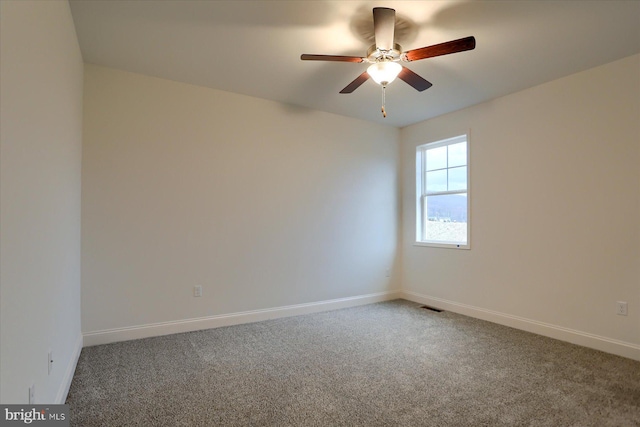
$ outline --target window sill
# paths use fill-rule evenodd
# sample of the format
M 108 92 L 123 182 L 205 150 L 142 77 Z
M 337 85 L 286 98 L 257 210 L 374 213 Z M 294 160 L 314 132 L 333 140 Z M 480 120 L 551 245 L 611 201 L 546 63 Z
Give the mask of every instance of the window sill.
M 465 244 L 459 243 L 441 243 L 422 241 L 417 241 L 412 245 L 416 246 L 429 247 L 449 249 L 455 249 L 470 250 L 470 243 Z

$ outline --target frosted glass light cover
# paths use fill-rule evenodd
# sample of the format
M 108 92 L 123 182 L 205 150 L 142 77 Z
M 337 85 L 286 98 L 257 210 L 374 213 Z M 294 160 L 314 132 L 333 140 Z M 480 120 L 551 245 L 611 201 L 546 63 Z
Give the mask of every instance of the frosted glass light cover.
M 371 65 L 367 70 L 367 72 L 374 81 L 379 84 L 386 85 L 392 82 L 398 75 L 402 69 L 402 67 L 399 63 L 395 62 L 378 62 Z

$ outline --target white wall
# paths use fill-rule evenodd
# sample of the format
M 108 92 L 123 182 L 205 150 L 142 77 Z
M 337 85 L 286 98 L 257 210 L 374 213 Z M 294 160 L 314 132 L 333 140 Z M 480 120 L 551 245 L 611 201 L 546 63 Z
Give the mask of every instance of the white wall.
M 399 146 L 398 129 L 254 98 L 86 64 L 85 69 L 82 222 L 82 328 L 85 333 L 125 328 L 383 292 L 400 288 L 396 272 L 400 201 L 398 195 Z M 191 288 L 203 285 L 203 297 L 194 299 Z M 386 269 L 395 269 L 388 279 Z
M 454 310 L 638 358 L 640 351 L 640 55 L 627 58 L 405 128 L 401 131 L 403 182 L 403 288 L 411 298 L 427 301 Z M 415 146 L 463 133 L 470 130 L 471 187 L 471 250 L 455 250 L 415 246 Z M 617 316 L 615 303 L 619 300 L 628 301 L 628 317 Z
M 35 382 L 37 403 L 60 403 L 65 397 L 82 343 L 80 328 L 80 215 L 83 64 L 68 3 L 57 1 L 0 1 L 0 90 L 2 94 L 0 108 L 0 231 L 0 320 L 0 400 L 3 404 L 28 402 L 28 387 Z M 53 350 L 54 363 L 51 375 L 47 372 L 47 351 Z

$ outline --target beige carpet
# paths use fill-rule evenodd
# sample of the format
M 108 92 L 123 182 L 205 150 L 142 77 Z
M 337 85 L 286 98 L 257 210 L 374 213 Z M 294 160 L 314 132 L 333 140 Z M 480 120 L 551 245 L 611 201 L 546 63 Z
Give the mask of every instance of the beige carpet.
M 399 300 L 330 312 L 86 348 L 82 351 L 67 401 L 73 426 L 492 426 L 640 426 L 640 362 L 634 361 L 448 312 L 437 313 L 419 308 L 418 304 Z

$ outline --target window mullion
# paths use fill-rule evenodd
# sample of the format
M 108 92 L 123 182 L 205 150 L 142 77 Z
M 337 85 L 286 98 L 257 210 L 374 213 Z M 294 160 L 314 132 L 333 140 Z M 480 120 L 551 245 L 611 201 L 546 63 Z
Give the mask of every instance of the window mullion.
M 423 195 L 425 196 L 432 196 L 447 195 L 464 194 L 468 193 L 468 189 L 463 189 L 459 190 L 444 191 L 434 192 L 427 192 Z
M 446 168 L 441 168 L 431 169 L 427 170 L 426 168 L 424 169 L 426 173 L 427 172 L 433 172 L 440 171 L 448 169 L 448 168 L 444 167 Z
M 446 149 L 446 184 L 447 192 L 449 189 L 449 163 L 448 159 L 449 155 L 449 147 L 447 144 Z

